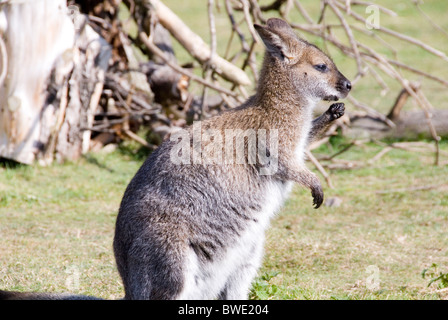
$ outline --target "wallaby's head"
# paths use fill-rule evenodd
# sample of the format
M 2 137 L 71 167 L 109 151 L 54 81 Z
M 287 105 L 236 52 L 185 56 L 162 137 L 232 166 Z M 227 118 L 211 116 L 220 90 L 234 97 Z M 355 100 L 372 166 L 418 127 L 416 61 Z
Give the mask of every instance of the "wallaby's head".
M 277 68 L 281 69 L 282 81 L 286 81 L 292 84 L 292 88 L 299 94 L 309 99 L 320 100 L 335 101 L 346 97 L 351 89 L 351 83 L 345 76 L 341 74 L 331 59 L 323 52 L 315 46 L 299 38 L 290 26 L 285 21 L 275 18 L 267 20 L 266 26 L 255 24 L 254 26 L 266 46 L 265 68 Z

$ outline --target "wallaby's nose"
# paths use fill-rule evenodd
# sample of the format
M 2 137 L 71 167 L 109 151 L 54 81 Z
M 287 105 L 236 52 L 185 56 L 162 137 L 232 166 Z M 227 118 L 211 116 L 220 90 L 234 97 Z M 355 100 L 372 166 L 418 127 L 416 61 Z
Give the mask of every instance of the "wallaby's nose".
M 344 87 L 348 90 L 346 91 L 350 91 L 352 87 L 351 82 L 348 80 L 344 80 L 343 87 Z

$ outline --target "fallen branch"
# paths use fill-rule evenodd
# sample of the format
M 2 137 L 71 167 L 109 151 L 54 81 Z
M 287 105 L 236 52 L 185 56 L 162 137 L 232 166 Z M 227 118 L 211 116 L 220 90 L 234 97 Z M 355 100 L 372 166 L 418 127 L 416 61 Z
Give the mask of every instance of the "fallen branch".
M 323 176 L 325 179 L 329 188 L 333 188 L 333 186 L 330 175 L 328 174 L 320 163 L 308 149 L 306 152 L 306 155 L 308 158 Z
M 125 133 L 128 137 L 146 147 L 151 150 L 155 149 L 158 146 L 153 145 L 149 143 L 144 139 L 139 136 L 128 129 L 122 131 Z
M 152 9 L 158 20 L 191 55 L 202 64 L 209 63 L 211 51 L 208 45 L 195 33 L 175 14 L 159 0 L 145 0 L 150 4 Z M 241 69 L 219 56 L 215 54 L 210 61 L 211 65 L 214 69 L 214 71 L 225 79 L 239 85 L 250 86 L 251 82 L 246 74 Z

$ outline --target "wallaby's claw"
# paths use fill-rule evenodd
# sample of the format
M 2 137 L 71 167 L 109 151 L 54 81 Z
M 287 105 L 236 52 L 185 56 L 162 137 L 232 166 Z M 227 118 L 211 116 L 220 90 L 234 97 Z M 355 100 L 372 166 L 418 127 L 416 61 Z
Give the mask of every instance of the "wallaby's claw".
M 345 108 L 344 103 L 335 103 L 331 105 L 327 111 L 330 116 L 332 121 L 338 119 L 343 116 L 345 112 Z
M 323 202 L 324 198 L 324 194 L 322 188 L 320 184 L 316 185 L 315 185 L 311 188 L 313 199 L 313 204 L 315 209 L 319 208 Z

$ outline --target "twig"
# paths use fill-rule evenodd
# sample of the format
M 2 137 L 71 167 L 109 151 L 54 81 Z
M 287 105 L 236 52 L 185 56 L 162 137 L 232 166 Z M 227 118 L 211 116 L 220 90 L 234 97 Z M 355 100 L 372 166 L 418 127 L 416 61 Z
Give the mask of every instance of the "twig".
M 153 148 L 154 150 L 157 146 L 154 145 L 147 142 L 147 141 L 136 134 L 129 130 L 124 129 L 123 132 L 130 138 L 135 141 L 152 150 Z
M 418 46 L 431 53 L 437 56 L 446 61 L 448 61 L 448 56 L 444 53 L 426 44 L 421 41 L 414 38 L 398 32 L 389 29 L 384 27 L 378 26 L 377 30 L 385 33 L 400 39 Z M 366 23 L 366 19 L 352 11 L 349 14 L 357 20 Z M 344 8 L 344 7 L 345 6 L 338 2 L 335 2 L 337 7 Z
M 216 33 L 215 18 L 213 12 L 213 8 L 214 0 L 208 0 L 208 15 L 210 31 L 211 44 L 210 49 L 210 56 L 209 61 L 212 62 L 213 58 L 216 53 L 217 44 Z
M 293 7 L 293 0 L 286 0 L 286 4 L 283 8 L 282 12 L 281 10 L 281 15 L 285 17 L 285 20 L 289 20 L 288 17 L 292 7 Z
M 365 111 L 370 115 L 373 117 L 380 119 L 382 121 L 391 128 L 395 128 L 395 124 L 383 114 L 371 108 L 355 99 L 351 94 L 347 98 L 354 106 Z
M 56 122 L 49 138 L 49 141 L 46 149 L 44 152 L 42 159 L 43 163 L 51 163 L 55 149 L 59 132 L 64 122 L 67 106 L 69 102 L 68 96 L 69 86 L 69 79 L 72 77 L 67 77 L 67 79 L 65 80 L 61 90 L 61 96 L 57 116 Z
M 275 0 L 274 2 L 269 5 L 265 5 L 260 7 L 261 11 L 266 11 L 275 10 L 279 11 L 281 6 L 288 0 Z
M 214 67 L 212 66 L 213 60 L 214 55 L 215 57 L 217 43 L 216 40 L 216 33 L 215 20 L 213 12 L 213 8 L 214 0 L 208 0 L 208 15 L 210 31 L 211 44 L 210 51 L 210 57 L 207 63 L 204 64 L 205 72 L 205 80 L 209 82 L 211 80 Z M 201 102 L 201 106 L 200 119 L 203 120 L 207 107 L 207 102 L 206 102 L 208 87 L 204 85 L 203 92 Z
M 139 37 L 143 43 L 147 46 L 148 49 L 156 55 L 160 57 L 165 63 L 176 71 L 188 77 L 192 80 L 197 82 L 219 92 L 223 93 L 236 98 L 237 94 L 233 92 L 221 87 L 207 81 L 202 78 L 195 75 L 194 74 L 183 69 L 177 65 L 172 63 L 159 48 L 149 41 L 147 36 L 144 32 L 140 32 Z
M 370 164 L 372 164 L 378 160 L 384 155 L 393 149 L 391 146 L 388 146 L 384 148 L 379 152 L 372 158 L 367 161 Z
M 227 44 L 225 52 L 223 56 L 224 59 L 228 59 L 228 57 L 231 47 L 233 39 L 235 33 L 236 32 L 232 29 L 231 33 L 227 42 Z
M 414 88 L 411 87 L 408 80 L 404 79 L 390 64 L 385 58 L 377 54 L 371 49 L 366 46 L 364 46 L 378 61 L 382 63 L 382 67 L 390 71 L 393 77 L 401 83 L 401 84 L 415 100 L 421 107 L 425 115 L 430 132 L 435 142 L 436 147 L 435 160 L 435 165 L 439 165 L 439 157 L 440 153 L 439 146 L 439 142 L 441 138 L 438 136 L 435 128 L 431 120 L 432 116 L 430 110 L 434 108 L 427 99 L 423 99 L 416 93 Z
M 308 149 L 306 152 L 306 154 L 309 159 L 314 165 L 322 175 L 325 179 L 329 188 L 333 188 L 333 186 L 330 175 L 328 174 L 320 163 Z
M 321 24 L 321 23 L 324 19 L 325 14 L 327 5 L 327 1 L 321 1 L 321 6 L 319 19 L 317 20 L 317 24 Z
M 256 41 L 253 41 L 251 45 L 250 49 L 246 58 L 243 64 L 242 69 L 244 71 L 248 64 L 249 65 L 253 74 L 255 82 L 257 83 L 258 81 L 258 73 L 256 64 L 256 60 L 254 54 L 254 50 L 256 46 Z
M 411 152 L 432 152 L 436 149 L 435 148 L 434 146 L 428 143 L 420 141 L 404 142 L 396 142 L 389 144 L 384 143 L 375 139 L 372 141 L 378 145 L 385 147 L 386 146 L 394 148 Z
M 250 8 L 248 0 L 240 0 L 243 6 L 243 11 L 246 22 L 249 30 L 253 38 L 257 43 L 259 42 L 257 34 L 253 25 L 253 22 L 251 18 L 249 10 Z
M 336 163 L 331 163 L 324 166 L 331 170 L 350 170 L 358 168 L 361 168 L 365 166 L 364 164 L 359 162 L 353 161 L 347 161 L 349 160 L 341 161 L 342 160 L 336 161 L 338 159 L 334 159 L 334 162 Z
M 369 52 L 370 56 L 369 60 L 391 77 L 401 83 L 401 84 L 417 102 L 422 107 L 432 136 L 435 142 L 436 147 L 435 158 L 435 165 L 439 165 L 440 150 L 439 145 L 440 137 L 438 136 L 434 126 L 432 123 L 430 110 L 432 109 L 428 100 L 424 99 L 414 92 L 414 90 L 409 86 L 409 82 L 401 75 L 396 71 L 388 60 L 374 51 L 370 48 L 359 43 L 357 43 Z M 367 110 L 371 113 L 375 114 L 387 124 L 393 127 L 393 123 L 383 115 L 358 102 L 351 96 L 347 98 L 358 107 Z M 339 43 L 331 36 L 327 36 L 321 32 L 320 36 L 329 40 L 347 54 L 351 53 L 346 47 Z M 316 33 L 308 28 L 304 28 L 303 26 L 297 26 L 302 28 L 311 33 Z M 358 62 L 359 56 L 354 52 L 354 48 L 352 44 L 353 53 Z M 355 16 L 354 12 L 350 12 L 351 15 Z M 362 18 L 358 18 L 362 21 L 366 21 Z M 329 5 L 333 3 L 330 0 Z M 336 3 L 338 6 L 342 6 L 340 4 Z
M 98 107 L 98 106 L 104 85 L 104 70 L 99 75 L 99 81 L 95 84 L 94 89 L 92 94 L 87 112 L 87 126 L 92 126 L 94 121 L 94 116 Z M 89 151 L 91 138 L 91 131 L 85 130 L 82 135 L 82 153 L 85 154 Z
M 116 90 L 115 95 L 118 99 L 122 107 L 123 106 L 129 114 L 130 112 L 131 114 L 131 108 L 129 107 L 129 103 L 125 101 L 119 91 L 117 91 Z M 131 95 L 128 95 L 128 97 L 131 96 L 132 99 L 132 97 Z
M 423 99 L 416 93 L 414 88 L 411 87 L 408 80 L 404 79 L 393 67 L 384 57 L 378 54 L 370 48 L 364 45 L 363 46 L 364 49 L 368 50 L 372 57 L 378 62 L 380 62 L 376 65 L 386 72 L 393 78 L 400 82 L 401 84 L 416 101 L 421 107 L 424 112 L 431 134 L 436 144 L 436 150 L 435 164 L 438 165 L 439 161 L 439 143 L 440 137 L 438 136 L 434 126 L 431 120 L 432 115 L 430 110 L 433 109 L 430 103 L 427 99 Z
M 447 37 L 448 37 L 448 33 L 442 28 L 433 21 L 420 7 L 419 2 L 418 0 L 414 0 L 413 2 L 419 12 L 434 28 L 443 34 Z
M 332 0 L 327 0 L 326 3 L 328 4 L 340 21 L 346 33 L 350 43 L 355 56 L 355 60 L 356 60 L 358 70 L 358 74 L 362 76 L 364 74 L 362 60 L 359 52 L 358 45 L 357 41 L 355 39 L 352 31 L 348 23 Z
M 388 85 L 387 84 L 378 72 L 372 66 L 368 65 L 368 72 L 371 73 L 374 78 L 382 88 L 381 95 L 383 96 L 390 90 Z
M 142 0 L 146 3 L 150 4 L 153 12 L 157 15 L 158 20 L 187 51 L 188 53 L 202 64 L 206 63 L 210 57 L 210 49 L 209 47 L 200 36 L 195 33 L 171 10 L 160 0 Z M 215 73 L 227 80 L 238 85 L 251 85 L 251 81 L 245 72 L 228 61 L 215 54 L 213 58 L 213 65 L 216 66 Z
M 356 5 L 369 6 L 373 5 L 375 6 L 381 11 L 393 17 L 397 17 L 398 16 L 396 12 L 394 12 L 394 11 L 372 2 L 364 1 L 351 0 L 350 3 L 350 5 Z
M 376 33 L 367 29 L 364 27 L 360 27 L 354 24 L 350 27 L 359 32 L 361 32 L 369 36 L 370 37 L 374 38 L 384 46 L 388 48 L 396 59 L 397 55 L 397 52 L 393 46 L 386 41 Z
M 247 42 L 244 36 L 235 20 L 232 7 L 230 4 L 229 0 L 225 0 L 225 7 L 232 26 L 232 30 L 237 33 L 241 43 L 242 47 L 245 52 L 249 52 L 249 47 Z
M 302 24 L 298 24 L 291 22 L 291 26 L 296 29 L 300 30 L 321 38 L 332 43 L 335 47 L 342 51 L 345 54 L 354 57 L 353 53 L 350 48 L 337 41 L 333 36 L 329 35 L 323 33 L 321 25 L 315 25 L 311 26 Z M 421 75 L 427 78 L 438 82 L 448 87 L 448 81 L 412 67 L 401 62 L 394 60 L 385 58 L 387 62 L 400 68 L 405 69 L 419 75 Z M 364 52 L 360 52 L 360 55 L 365 59 L 374 64 L 389 76 L 394 79 L 390 71 L 384 68 L 381 68 L 381 66 L 371 54 Z M 362 48 L 365 45 L 358 43 Z
M 387 116 L 387 118 L 388 118 L 393 121 L 398 119 L 401 111 L 407 100 L 409 96 L 409 94 L 407 90 L 406 89 L 402 89 L 397 98 L 395 102 Z M 416 84 L 411 84 L 414 90 L 418 91 L 418 85 Z
M 314 24 L 313 20 L 311 18 L 308 13 L 302 5 L 299 0 L 294 0 L 294 3 L 296 7 L 306 21 L 310 24 Z
M 394 60 L 392 60 L 388 59 L 387 61 L 391 64 L 403 69 L 405 69 L 419 75 L 421 75 L 429 79 L 433 80 L 442 84 L 448 87 L 448 81 L 445 80 L 425 72 L 414 68 L 401 62 Z
M 267 20 L 263 17 L 262 12 L 257 0 L 250 0 L 251 4 L 252 12 L 252 16 L 253 16 L 255 21 L 257 22 L 265 23 Z
M 323 156 L 322 160 L 332 160 L 336 157 L 347 151 L 353 147 L 353 146 L 358 145 L 358 142 L 356 141 L 354 141 L 339 151 L 330 156 L 324 157 Z

